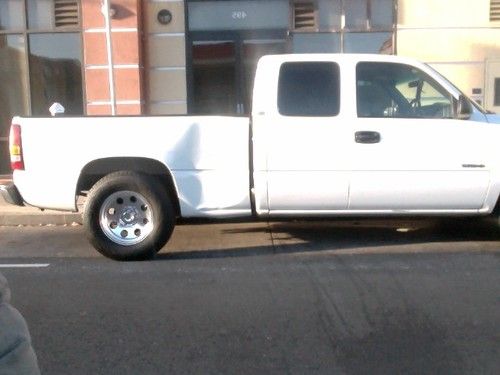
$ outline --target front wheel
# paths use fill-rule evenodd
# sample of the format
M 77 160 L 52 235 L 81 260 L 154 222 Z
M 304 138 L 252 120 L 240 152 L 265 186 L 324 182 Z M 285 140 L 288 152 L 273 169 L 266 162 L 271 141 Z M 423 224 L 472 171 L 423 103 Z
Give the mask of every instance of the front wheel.
M 164 246 L 172 234 L 175 224 L 175 215 L 171 200 L 166 190 L 157 179 L 139 173 L 128 171 L 120 171 L 107 175 L 96 183 L 89 193 L 84 211 L 83 221 L 89 241 L 99 252 L 107 257 L 118 260 L 130 260 L 151 258 Z

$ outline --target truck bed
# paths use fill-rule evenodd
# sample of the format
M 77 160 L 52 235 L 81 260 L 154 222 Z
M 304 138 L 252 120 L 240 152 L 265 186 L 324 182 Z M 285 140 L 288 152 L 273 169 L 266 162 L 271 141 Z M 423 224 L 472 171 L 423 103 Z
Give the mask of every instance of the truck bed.
M 120 116 L 116 117 L 57 117 L 53 118 L 15 117 L 12 124 L 21 124 L 25 170 L 15 170 L 16 185 L 24 199 L 29 205 L 62 210 L 76 211 L 77 184 L 81 173 L 90 162 L 110 158 L 123 158 L 128 161 L 134 158 L 148 159 L 163 164 L 173 176 L 179 198 L 180 209 L 184 217 L 203 216 L 239 216 L 250 213 L 249 182 L 249 119 L 245 117 L 215 116 Z M 40 181 L 46 181 L 45 186 L 39 186 Z

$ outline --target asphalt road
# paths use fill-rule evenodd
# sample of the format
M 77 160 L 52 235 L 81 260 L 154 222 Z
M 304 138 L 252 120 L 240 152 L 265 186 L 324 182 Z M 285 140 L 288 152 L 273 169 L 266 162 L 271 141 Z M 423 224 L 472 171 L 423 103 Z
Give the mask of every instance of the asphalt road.
M 153 261 L 121 263 L 103 258 L 87 245 L 81 227 L 0 227 L 0 269 L 11 285 L 14 303 L 28 322 L 43 374 L 435 374 L 500 374 L 500 230 L 488 223 L 443 226 L 439 223 L 400 221 L 338 222 L 234 223 L 183 225 L 178 227 L 170 244 Z

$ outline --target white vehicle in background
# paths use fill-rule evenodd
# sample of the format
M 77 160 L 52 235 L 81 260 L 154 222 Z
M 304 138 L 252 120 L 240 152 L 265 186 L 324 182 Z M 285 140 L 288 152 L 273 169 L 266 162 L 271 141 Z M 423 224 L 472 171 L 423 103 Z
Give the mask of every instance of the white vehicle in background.
M 406 58 L 381 55 L 335 55 L 309 54 L 266 56 L 260 60 L 256 74 L 251 118 L 222 116 L 178 116 L 14 118 L 11 126 L 10 147 L 14 184 L 2 187 L 3 196 L 13 204 L 27 204 L 42 208 L 76 211 L 76 197 L 88 194 L 84 214 L 84 224 L 90 241 L 97 250 L 110 258 L 126 260 L 152 256 L 164 246 L 173 231 L 177 217 L 200 218 L 407 215 L 479 216 L 493 214 L 500 192 L 499 117 L 485 112 L 429 66 Z

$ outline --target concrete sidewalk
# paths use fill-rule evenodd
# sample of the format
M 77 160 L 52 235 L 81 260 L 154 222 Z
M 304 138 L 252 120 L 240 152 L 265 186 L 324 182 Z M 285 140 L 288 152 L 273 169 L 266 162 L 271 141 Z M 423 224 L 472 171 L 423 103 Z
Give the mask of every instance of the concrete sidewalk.
M 6 203 L 0 195 L 0 226 L 32 226 L 55 225 L 76 225 L 82 223 L 82 211 L 83 201 L 79 201 L 79 208 L 80 212 L 76 213 L 68 212 L 63 212 L 51 210 L 45 210 L 43 211 L 37 208 L 28 206 L 17 206 Z M 11 177 L 7 175 L 0 175 L 0 185 L 4 185 L 11 182 Z

